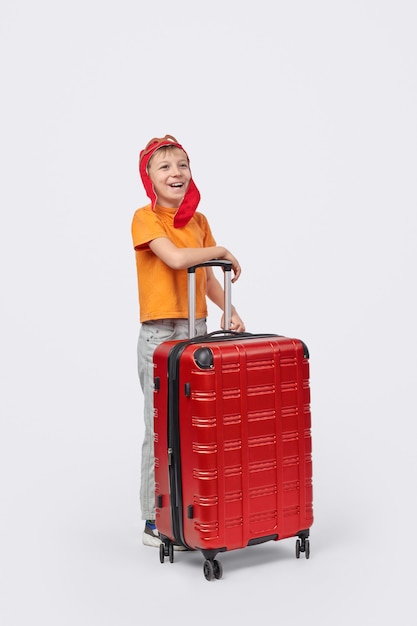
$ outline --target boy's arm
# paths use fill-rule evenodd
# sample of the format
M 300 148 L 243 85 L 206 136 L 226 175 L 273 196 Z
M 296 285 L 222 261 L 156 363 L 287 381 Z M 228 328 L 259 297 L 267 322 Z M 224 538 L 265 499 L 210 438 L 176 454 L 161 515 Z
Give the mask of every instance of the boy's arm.
M 224 291 L 220 283 L 215 276 L 212 267 L 206 267 L 206 276 L 207 280 L 206 293 L 207 297 L 222 310 L 224 309 Z M 238 314 L 234 306 L 232 306 L 232 311 L 230 329 L 239 332 L 245 332 L 245 324 Z M 221 322 L 222 329 L 224 325 L 224 319 L 222 315 Z
M 231 261 L 234 274 L 232 282 L 235 282 L 239 277 L 241 273 L 241 268 L 236 258 L 227 249 L 222 246 L 215 246 L 200 248 L 180 248 L 174 245 L 172 241 L 166 237 L 159 237 L 149 242 L 149 246 L 153 253 L 173 269 L 184 269 L 212 259 L 223 259 Z

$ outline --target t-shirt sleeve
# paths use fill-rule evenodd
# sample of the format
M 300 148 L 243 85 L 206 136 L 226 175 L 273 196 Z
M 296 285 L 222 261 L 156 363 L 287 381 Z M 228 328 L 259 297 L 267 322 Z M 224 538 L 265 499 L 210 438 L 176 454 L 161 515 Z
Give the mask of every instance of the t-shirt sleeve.
M 148 247 L 149 242 L 159 237 L 167 237 L 167 234 L 162 224 L 156 215 L 152 211 L 148 211 L 140 208 L 134 215 L 132 222 L 132 235 L 133 245 L 135 249 L 144 248 Z
M 210 247 L 215 246 L 217 245 L 215 240 L 212 234 L 207 218 L 202 214 L 200 214 L 200 218 L 202 223 L 201 225 L 204 233 L 204 247 Z

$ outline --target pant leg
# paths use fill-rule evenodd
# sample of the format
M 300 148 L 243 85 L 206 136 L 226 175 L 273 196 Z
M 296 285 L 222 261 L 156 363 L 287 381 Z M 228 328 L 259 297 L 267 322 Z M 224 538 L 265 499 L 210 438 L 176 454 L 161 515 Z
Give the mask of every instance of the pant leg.
M 140 500 L 142 519 L 155 519 L 155 500 L 154 453 L 153 407 L 154 387 L 154 379 L 153 354 L 155 349 L 161 342 L 176 339 L 188 339 L 188 320 L 160 320 L 142 324 L 139 335 L 137 350 L 138 356 L 138 370 L 139 378 L 144 397 L 144 412 L 145 432 L 142 446 L 141 469 Z M 205 319 L 200 319 L 196 321 L 196 333 L 203 336 L 208 331 Z
M 161 329 L 155 322 L 142 324 L 139 335 L 138 346 L 138 373 L 144 399 L 144 419 L 145 431 L 142 445 L 141 466 L 140 500 L 142 519 L 155 519 L 154 470 L 154 442 L 153 419 L 153 396 L 154 392 L 153 369 L 153 352 L 160 342 L 169 339 L 173 333 L 173 327 Z

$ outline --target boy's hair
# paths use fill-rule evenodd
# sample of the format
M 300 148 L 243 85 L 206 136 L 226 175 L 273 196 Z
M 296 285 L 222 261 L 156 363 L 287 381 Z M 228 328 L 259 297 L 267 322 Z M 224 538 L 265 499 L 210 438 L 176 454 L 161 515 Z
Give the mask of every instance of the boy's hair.
M 189 158 L 185 150 L 172 135 L 166 135 L 162 138 L 154 138 L 149 141 L 144 149 L 140 152 L 139 161 L 139 169 L 141 178 L 147 194 L 151 201 L 152 210 L 154 209 L 157 199 L 154 188 L 149 176 L 148 169 L 149 163 L 154 153 L 158 150 L 163 149 L 168 150 L 174 147 L 178 148 L 183 151 L 189 164 Z M 180 228 L 186 225 L 194 215 L 200 200 L 200 194 L 192 178 L 191 178 L 183 200 L 174 217 L 174 227 Z
M 153 138 L 149 141 L 145 147 L 140 153 L 140 163 L 148 154 L 152 154 L 158 149 L 165 147 L 169 147 L 173 146 L 176 147 L 180 147 L 179 142 L 171 135 L 166 135 L 162 138 Z
M 156 152 L 160 152 L 163 155 L 172 151 L 176 149 L 179 149 L 177 145 L 163 145 L 155 150 L 149 159 L 146 168 L 147 172 L 149 172 L 149 168 L 152 160 Z M 184 154 L 188 164 L 190 163 L 189 158 L 186 152 L 182 149 L 181 149 Z

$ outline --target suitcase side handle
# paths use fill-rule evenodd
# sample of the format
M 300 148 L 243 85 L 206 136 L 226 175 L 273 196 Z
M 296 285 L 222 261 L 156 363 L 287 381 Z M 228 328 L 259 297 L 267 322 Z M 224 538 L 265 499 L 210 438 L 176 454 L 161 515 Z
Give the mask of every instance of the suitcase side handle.
M 194 265 L 188 268 L 188 323 L 189 339 L 193 338 L 196 334 L 195 330 L 196 316 L 196 279 L 195 275 L 196 269 L 205 267 L 214 266 L 222 267 L 224 271 L 224 330 L 228 330 L 229 328 L 231 317 L 231 275 L 232 265 L 231 261 L 216 259 L 211 260 Z

